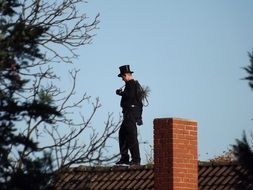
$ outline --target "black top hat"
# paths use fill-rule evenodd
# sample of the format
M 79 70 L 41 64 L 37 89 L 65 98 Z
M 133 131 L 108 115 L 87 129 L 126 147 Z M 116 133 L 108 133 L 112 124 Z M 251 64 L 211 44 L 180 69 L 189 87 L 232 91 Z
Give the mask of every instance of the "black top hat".
M 120 71 L 120 74 L 118 74 L 118 77 L 120 77 L 125 74 L 128 73 L 134 73 L 134 72 L 130 70 L 130 66 L 128 65 L 124 65 L 119 67 Z

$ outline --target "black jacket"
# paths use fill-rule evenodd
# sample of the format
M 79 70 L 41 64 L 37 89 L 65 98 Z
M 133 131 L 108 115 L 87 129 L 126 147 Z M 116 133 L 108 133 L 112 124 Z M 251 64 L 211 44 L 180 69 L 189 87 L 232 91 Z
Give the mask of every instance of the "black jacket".
M 123 109 L 125 108 L 126 109 L 133 106 L 133 105 L 136 106 L 141 106 L 139 105 L 138 104 L 137 98 L 136 85 L 136 81 L 132 79 L 133 80 L 126 81 L 126 83 L 124 91 L 120 93 L 117 94 L 121 96 L 122 96 L 121 101 L 121 103 L 120 104 Z
M 135 120 L 136 118 L 137 125 L 141 125 L 143 124 L 142 119 L 142 106 L 143 108 L 142 102 L 139 102 L 137 96 L 137 87 L 138 83 L 134 80 L 133 79 L 131 80 L 126 82 L 125 88 L 124 91 L 117 90 L 116 93 L 121 96 L 122 96 L 120 104 L 123 110 L 121 111 L 125 114 L 128 114 L 129 112 L 133 113 Z

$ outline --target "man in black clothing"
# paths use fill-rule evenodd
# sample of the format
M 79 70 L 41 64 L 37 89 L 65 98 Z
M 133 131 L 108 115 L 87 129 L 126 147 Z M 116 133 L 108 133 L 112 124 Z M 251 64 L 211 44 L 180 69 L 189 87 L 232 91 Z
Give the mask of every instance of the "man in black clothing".
M 142 124 L 141 116 L 142 110 L 142 103 L 138 101 L 136 89 L 137 82 L 133 79 L 132 72 L 129 65 L 124 65 L 119 67 L 120 71 L 119 78 L 120 76 L 125 83 L 125 87 L 124 90 L 120 89 L 116 90 L 116 94 L 121 96 L 121 102 L 120 104 L 122 108 L 123 120 L 119 132 L 119 143 L 121 158 L 116 164 L 121 164 L 140 165 L 140 156 L 139 145 L 137 137 L 137 128 L 136 123 L 138 120 L 138 124 Z M 129 163 L 129 156 L 128 151 L 129 149 L 132 159 Z

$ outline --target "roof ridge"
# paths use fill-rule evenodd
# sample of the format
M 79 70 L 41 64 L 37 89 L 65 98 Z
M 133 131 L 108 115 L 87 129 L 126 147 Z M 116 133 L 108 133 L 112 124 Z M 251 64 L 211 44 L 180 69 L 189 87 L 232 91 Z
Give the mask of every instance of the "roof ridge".
M 94 171 L 99 172 L 111 171 L 115 171 L 128 170 L 128 171 L 133 170 L 141 170 L 148 169 L 146 170 L 152 169 L 154 168 L 154 164 L 145 164 L 147 165 L 133 166 L 122 165 L 118 166 L 115 165 L 111 166 L 106 166 L 108 165 L 102 166 L 104 165 L 97 166 L 81 165 L 63 169 L 63 170 L 67 171 L 66 170 L 71 172 L 72 171 L 85 171 L 90 172 Z M 218 162 L 206 161 L 198 161 L 198 166 L 223 166 L 234 165 L 238 165 L 238 162 L 234 161 L 222 161 Z
M 223 166 L 234 165 L 238 165 L 238 162 L 236 161 L 219 161 L 215 162 L 209 161 L 199 161 L 198 164 L 200 166 Z
M 119 166 L 89 166 L 83 165 L 67 168 L 66 169 L 66 170 L 71 171 L 85 171 L 89 172 L 94 171 L 98 172 L 101 171 L 101 172 L 108 171 L 112 171 L 129 170 L 136 170 L 153 169 L 153 165 L 149 164 L 145 165 L 135 166 L 123 166 L 125 165 Z

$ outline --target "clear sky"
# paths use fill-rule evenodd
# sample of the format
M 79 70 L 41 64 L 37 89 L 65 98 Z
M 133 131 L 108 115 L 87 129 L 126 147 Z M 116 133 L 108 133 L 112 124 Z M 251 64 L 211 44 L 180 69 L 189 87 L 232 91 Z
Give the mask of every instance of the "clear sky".
M 144 125 L 139 128 L 139 139 L 153 145 L 153 118 L 172 117 L 191 119 L 198 121 L 198 132 L 199 160 L 206 160 L 225 151 L 234 143 L 236 138 L 241 138 L 244 129 L 247 133 L 253 132 L 253 103 L 253 92 L 248 86 L 247 81 L 240 80 L 247 75 L 242 68 L 249 64 L 248 52 L 253 51 L 253 0 L 159 0 L 155 1 L 147 0 L 92 0 L 79 9 L 92 18 L 100 12 L 100 23 L 92 44 L 78 49 L 79 59 L 74 61 L 74 67 L 81 69 L 78 79 L 78 92 L 86 92 L 94 98 L 99 97 L 102 105 L 93 122 L 95 128 L 102 128 L 108 112 L 113 112 L 116 121 L 121 111 L 119 105 L 120 97 L 116 96 L 115 90 L 123 85 L 123 81 L 116 76 L 119 72 L 118 66 L 129 64 L 134 72 L 134 77 L 141 83 L 150 87 L 151 93 L 149 100 L 150 105 L 143 110 Z M 141 145 L 142 158 L 145 163 L 145 154 L 149 149 L 149 145 Z M 116 143 L 113 150 L 118 151 L 118 147 Z M 62 75 L 62 84 L 67 84 Z

